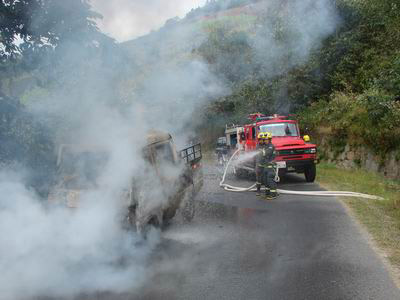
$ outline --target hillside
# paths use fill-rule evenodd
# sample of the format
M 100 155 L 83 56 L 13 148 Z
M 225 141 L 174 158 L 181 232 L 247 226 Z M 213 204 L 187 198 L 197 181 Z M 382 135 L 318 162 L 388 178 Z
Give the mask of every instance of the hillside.
M 343 5 L 344 22 L 337 35 L 327 40 L 325 46 L 310 63 L 322 69 L 322 85 L 317 86 L 320 90 L 315 96 L 310 107 L 302 112 L 303 120 L 317 133 L 322 126 L 328 134 L 329 140 L 337 140 L 335 144 L 366 145 L 383 160 L 388 152 L 398 149 L 400 142 L 400 132 L 399 128 L 400 114 L 400 54 L 399 50 L 400 40 L 400 12 L 397 1 L 362 1 L 351 4 Z
M 250 34 L 253 33 L 256 26 L 257 17 L 260 17 L 263 13 L 259 1 L 214 1 L 201 8 L 195 9 L 188 13 L 184 19 L 175 18 L 168 20 L 162 28 L 149 34 L 130 41 L 119 44 L 129 58 L 134 61 L 137 68 L 133 74 L 140 74 L 137 79 L 143 78 L 143 73 L 147 73 L 166 64 L 173 66 L 189 60 L 198 59 L 202 59 L 198 52 L 199 48 L 207 42 L 211 34 L 220 27 L 224 27 L 224 31 L 242 31 Z
M 319 15 L 327 19 L 317 33 L 312 26 L 321 26 L 308 15 L 302 15 L 302 23 L 298 19 L 302 10 L 281 3 L 259 1 L 193 17 L 193 15 L 166 25 L 160 30 L 123 46 L 137 56 L 137 48 L 148 54 L 148 48 L 158 55 L 145 55 L 155 65 L 161 62 L 175 63 L 196 57 L 206 61 L 210 69 L 230 87 L 232 93 L 213 102 L 207 107 L 205 117 L 207 126 L 219 128 L 226 122 L 242 122 L 247 114 L 256 111 L 300 114 L 303 123 L 316 136 L 322 127 L 329 133 L 329 138 L 343 145 L 348 142 L 366 145 L 382 157 L 400 145 L 400 133 L 398 125 L 400 120 L 400 50 L 400 10 L 396 1 L 353 1 L 341 0 L 336 2 L 335 15 L 325 1 L 320 2 L 325 8 L 314 8 Z M 214 137 L 209 136 L 207 140 L 211 141 Z M 206 127 L 202 132 L 209 132 Z
M 289 111 L 298 104 L 289 102 L 279 77 L 286 78 L 287 73 L 307 61 L 312 51 L 317 50 L 324 39 L 334 32 L 338 20 L 333 7 L 328 1 L 321 1 L 318 6 L 312 1 L 305 1 L 300 5 L 276 1 L 246 1 L 241 5 L 229 6 L 230 1 L 214 1 L 219 8 L 212 12 L 205 9 L 199 11 L 195 16 L 191 12 L 182 20 L 175 19 L 168 21 L 164 27 L 141 38 L 120 45 L 137 66 L 130 79 L 135 84 L 126 84 L 125 88 L 134 85 L 136 89 L 152 72 L 157 72 L 166 65 L 175 66 L 194 60 L 204 61 L 212 73 L 222 81 L 227 88 L 231 90 L 231 96 L 217 101 L 221 110 L 226 111 L 225 106 L 237 106 L 226 115 L 218 115 L 216 119 L 241 119 L 248 111 L 259 110 L 270 112 L 280 110 Z M 263 81 L 264 87 L 259 88 L 268 94 L 260 94 L 255 98 L 251 95 L 244 101 L 229 100 L 244 87 L 248 90 L 259 81 Z M 272 96 L 277 98 L 271 107 Z

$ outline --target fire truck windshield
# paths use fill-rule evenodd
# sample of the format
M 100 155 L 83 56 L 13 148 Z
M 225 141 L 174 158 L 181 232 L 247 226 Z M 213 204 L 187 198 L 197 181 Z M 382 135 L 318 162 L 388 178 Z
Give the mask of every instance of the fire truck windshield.
M 294 137 L 299 135 L 298 133 L 296 124 L 292 123 L 282 122 L 280 123 L 275 123 L 267 124 L 259 126 L 259 131 L 262 132 L 269 132 L 274 136 L 280 136 L 278 137 L 286 136 L 290 136 Z

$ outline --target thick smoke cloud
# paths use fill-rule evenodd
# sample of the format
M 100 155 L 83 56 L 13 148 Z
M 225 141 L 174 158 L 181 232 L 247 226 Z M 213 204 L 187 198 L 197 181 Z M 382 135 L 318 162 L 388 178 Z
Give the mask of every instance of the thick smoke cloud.
M 146 80 L 141 87 L 136 96 L 132 106 L 133 113 L 142 112 L 140 115 L 142 122 L 148 129 L 152 128 L 156 128 L 167 131 L 174 135 L 177 139 L 177 145 L 182 148 L 191 137 L 197 135 L 192 130 L 200 119 L 199 114 L 207 103 L 212 99 L 227 94 L 229 91 L 218 77 L 212 74 L 205 63 L 199 60 L 193 60 L 178 66 L 170 66 L 166 65 L 157 67 L 157 71 L 149 73 Z
M 52 211 L 46 211 L 35 194 L 25 188 L 21 183 L 18 175 L 1 172 L 0 192 L 3 196 L 0 207 L 0 268 L 2 272 L 0 291 L 2 299 L 27 299 L 40 295 L 49 295 L 57 297 L 62 297 L 72 296 L 78 293 L 95 291 L 99 289 L 121 291 L 139 286 L 143 281 L 146 275 L 144 263 L 151 244 L 141 247 L 134 247 L 136 237 L 120 230 L 119 220 L 111 217 L 117 215 L 117 206 L 109 200 L 112 198 L 101 193 L 109 191 L 91 191 L 92 195 L 87 195 L 88 202 L 80 209 L 74 212 L 63 209 Z M 123 262 L 126 267 L 121 267 Z
M 210 73 L 206 64 L 199 60 L 191 59 L 173 68 L 166 66 L 147 75 L 139 95 L 128 93 L 125 103 L 118 98 L 115 81 L 119 79 L 119 74 L 126 74 L 126 62 L 113 64 L 111 69 L 104 61 L 112 61 L 116 53 L 99 50 L 101 55 L 92 55 L 94 49 L 88 50 L 68 42 L 60 46 L 58 56 L 69 62 L 55 66 L 60 85 L 51 86 L 48 92 L 27 103 L 27 108 L 36 118 L 45 122 L 48 128 L 54 128 L 56 145 L 67 144 L 91 148 L 107 154 L 108 160 L 98 172 L 95 182 L 89 186 L 79 179 L 73 186 L 85 186 L 79 190 L 78 208 L 69 208 L 64 205 L 57 208 L 47 205 L 47 199 L 41 199 L 25 186 L 23 169 L 14 174 L 4 170 L 0 174 L 0 192 L 2 196 L 0 207 L 0 269 L 2 273 L 0 284 L 0 294 L 7 299 L 29 299 L 33 297 L 48 296 L 57 298 L 70 297 L 83 293 L 92 293 L 105 291 L 120 292 L 130 291 L 141 285 L 151 274 L 147 273 L 146 260 L 159 240 L 159 232 L 152 232 L 146 242 L 136 233 L 123 227 L 126 221 L 127 209 L 126 195 L 133 179 L 148 202 L 138 207 L 147 210 L 162 207 L 167 203 L 170 186 L 163 186 L 157 175 L 143 158 L 142 150 L 146 143 L 146 134 L 151 128 L 179 135 L 179 146 L 183 147 L 190 132 L 186 125 L 191 119 L 194 110 L 210 99 L 223 95 L 225 91 L 217 78 Z M 180 175 L 182 164 L 162 171 L 173 181 Z M 63 182 L 69 182 L 65 175 L 61 173 Z M 62 199 L 60 193 L 53 198 Z
M 256 32 L 255 37 L 252 41 L 252 46 L 256 54 L 256 62 L 261 64 L 262 68 L 261 73 L 265 76 L 270 77 L 282 74 L 288 71 L 294 67 L 305 62 L 308 58 L 312 50 L 317 49 L 325 38 L 333 33 L 339 21 L 335 9 L 334 2 L 329 0 L 304 0 L 302 1 L 264 1 L 254 5 L 255 8 L 263 11 L 263 19 L 262 26 Z
M 288 91 L 290 71 L 308 61 L 313 51 L 318 50 L 325 39 L 332 34 L 340 21 L 337 15 L 334 1 L 326 0 L 294 0 L 290 1 L 272 0 L 265 1 L 255 1 L 245 6 L 218 13 L 220 18 L 215 20 L 211 17 L 206 18 L 212 25 L 208 27 L 211 32 L 210 39 L 206 40 L 199 48 L 199 52 L 211 63 L 213 71 L 220 77 L 224 77 L 233 86 L 238 86 L 245 81 L 249 84 L 260 82 L 271 82 L 266 93 L 260 93 L 268 97 L 269 106 L 265 105 L 261 109 L 276 113 L 290 113 L 292 102 Z M 260 103 L 267 102 L 261 95 L 260 99 L 252 99 Z M 246 108 L 246 98 L 237 103 Z
M 92 4 L 95 10 L 102 14 L 105 17 L 99 23 L 100 28 L 106 33 L 121 42 L 146 34 L 152 30 L 156 30 L 164 24 L 166 20 L 176 17 L 183 17 L 190 9 L 195 8 L 204 4 L 205 0 L 147 0 L 121 0 L 117 1 L 99 0 L 92 0 Z

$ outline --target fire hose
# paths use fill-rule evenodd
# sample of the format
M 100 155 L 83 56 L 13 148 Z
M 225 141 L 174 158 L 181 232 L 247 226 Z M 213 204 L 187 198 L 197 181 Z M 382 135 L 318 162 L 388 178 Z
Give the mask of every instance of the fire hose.
M 282 194 L 297 195 L 313 196 L 334 197 L 338 196 L 351 197 L 355 197 L 376 200 L 384 200 L 384 198 L 377 196 L 360 193 L 355 192 L 341 191 L 297 191 L 278 189 L 278 193 Z M 219 186 L 230 192 L 251 192 L 256 191 L 256 184 L 254 184 L 249 187 L 238 187 L 230 185 L 225 182 L 226 175 L 232 161 L 235 156 L 237 156 L 241 149 L 238 149 L 231 157 L 228 161 L 225 167 L 221 182 L 220 182 Z M 280 168 L 276 168 L 275 181 L 279 182 L 280 179 L 278 173 Z

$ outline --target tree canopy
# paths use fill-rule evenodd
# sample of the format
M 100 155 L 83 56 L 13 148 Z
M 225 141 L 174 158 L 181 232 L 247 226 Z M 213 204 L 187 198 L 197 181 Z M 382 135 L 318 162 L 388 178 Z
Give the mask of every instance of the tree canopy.
M 93 36 L 98 33 L 98 29 L 95 20 L 102 16 L 92 10 L 87 0 L 70 0 L 66 1 L 52 0 L 2 0 L 0 3 L 0 57 L 3 62 L 10 58 L 14 58 L 25 51 L 36 51 L 50 47 L 56 47 L 64 40 L 79 40 L 80 42 L 89 43 L 93 40 Z
M 51 92 L 61 86 L 71 87 L 74 83 L 85 78 L 82 69 L 91 70 L 98 70 L 99 66 L 93 63 L 88 67 L 89 57 L 93 60 L 106 56 L 109 60 L 101 59 L 106 63 L 114 65 L 114 56 L 110 58 L 109 53 L 114 45 L 113 40 L 107 37 L 98 30 L 96 20 L 100 15 L 91 10 L 88 0 L 0 0 L 0 116 L 3 121 L 0 125 L 0 165 L 21 165 L 29 172 L 27 183 L 45 194 L 46 188 L 54 171 L 54 135 L 56 130 L 51 122 L 40 119 L 27 108 L 29 102 L 46 98 L 56 101 L 57 99 Z M 107 79 L 112 76 L 107 74 Z

